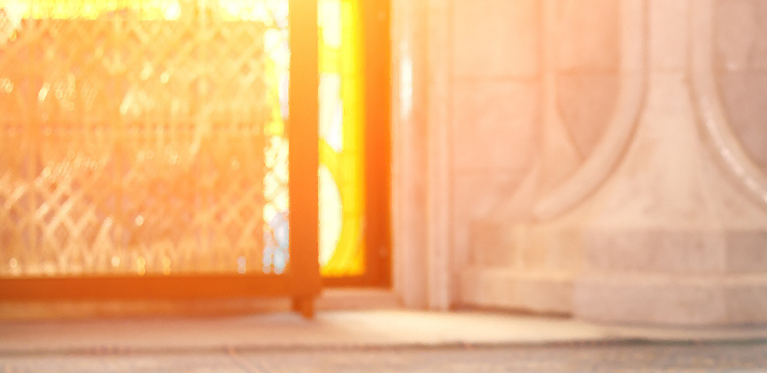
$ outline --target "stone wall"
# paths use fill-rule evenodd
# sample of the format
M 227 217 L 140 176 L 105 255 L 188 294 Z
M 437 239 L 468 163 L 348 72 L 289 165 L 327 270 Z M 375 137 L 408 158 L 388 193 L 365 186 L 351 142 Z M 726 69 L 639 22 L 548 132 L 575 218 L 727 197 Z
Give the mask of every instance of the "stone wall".
M 597 321 L 702 324 L 767 322 L 767 121 L 767 61 L 767 0 L 454 0 L 426 3 L 424 47 L 427 51 L 423 95 L 426 178 L 424 184 L 427 264 L 426 281 L 434 293 L 444 286 L 447 301 L 459 305 L 555 312 Z M 442 201 L 449 209 L 438 210 Z
M 478 2 L 456 1 L 453 17 L 456 40 L 452 50 L 459 56 L 468 45 L 498 48 L 506 52 L 489 50 L 483 55 L 473 50 L 464 70 L 481 74 L 481 79 L 472 79 L 455 68 L 454 103 L 455 155 L 453 227 L 454 268 L 463 275 L 455 291 L 459 302 L 492 307 L 526 308 L 546 312 L 570 313 L 572 306 L 572 275 L 581 269 L 581 229 L 579 220 L 561 217 L 578 206 L 601 185 L 620 159 L 633 133 L 643 98 L 646 56 L 644 41 L 646 10 L 643 1 L 575 0 L 487 1 Z M 497 23 L 517 33 L 506 32 L 505 38 L 512 40 L 523 34 L 525 43 L 503 42 L 497 46 L 477 42 L 478 38 L 458 37 L 476 28 L 475 24 L 483 24 L 485 38 L 499 34 Z M 500 66 L 526 66 L 524 75 L 482 68 L 493 57 Z M 488 89 L 497 86 L 515 87 L 516 97 L 506 97 Z M 466 17 L 468 9 L 493 15 L 481 22 L 481 16 Z M 475 132 L 479 124 L 491 129 L 471 137 L 461 134 Z

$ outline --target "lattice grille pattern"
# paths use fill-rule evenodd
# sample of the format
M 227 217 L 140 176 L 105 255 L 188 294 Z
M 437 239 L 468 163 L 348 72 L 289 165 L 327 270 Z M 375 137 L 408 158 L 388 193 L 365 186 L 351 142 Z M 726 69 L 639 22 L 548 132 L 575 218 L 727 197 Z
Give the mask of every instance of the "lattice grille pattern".
M 171 20 L 158 15 L 169 14 L 168 9 L 153 13 L 139 6 L 106 12 L 93 17 L 71 17 L 67 19 L 25 17 L 16 22 L 0 12 L 0 127 L 0 276 L 200 273 L 261 271 L 265 237 L 272 235 L 265 219 L 264 180 L 286 167 L 265 163 L 265 153 L 274 152 L 276 137 L 267 128 L 274 113 L 266 71 L 268 63 L 263 40 L 270 26 L 263 21 L 234 19 L 221 8 L 190 2 L 175 3 Z M 273 189 L 286 188 L 286 174 Z

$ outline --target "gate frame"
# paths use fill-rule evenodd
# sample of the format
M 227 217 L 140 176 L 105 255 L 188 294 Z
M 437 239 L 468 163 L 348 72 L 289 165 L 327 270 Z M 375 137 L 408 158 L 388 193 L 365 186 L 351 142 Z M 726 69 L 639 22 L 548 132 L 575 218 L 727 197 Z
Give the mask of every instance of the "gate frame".
M 314 300 L 321 290 L 318 243 L 318 84 L 318 57 L 317 0 L 289 0 L 290 68 L 288 137 L 289 141 L 289 222 L 290 260 L 284 275 L 267 274 L 177 275 L 46 277 L 18 278 L 0 277 L 0 301 L 104 300 L 109 299 L 129 300 L 270 297 L 292 297 L 293 310 L 308 318 L 314 317 Z

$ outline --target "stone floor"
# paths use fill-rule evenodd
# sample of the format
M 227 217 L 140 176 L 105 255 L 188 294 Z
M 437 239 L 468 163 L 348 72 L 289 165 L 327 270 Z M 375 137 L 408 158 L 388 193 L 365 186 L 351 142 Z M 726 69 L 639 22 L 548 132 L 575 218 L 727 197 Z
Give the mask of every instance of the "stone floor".
M 571 319 L 483 312 L 465 312 L 437 313 L 394 310 L 375 311 L 336 311 L 320 312 L 315 320 L 307 321 L 292 313 L 282 313 L 221 317 L 178 318 L 174 317 L 19 321 L 0 321 L 0 352 L 27 353 L 55 352 L 78 353 L 85 351 L 173 352 L 177 350 L 218 350 L 228 348 L 320 348 L 356 346 L 377 347 L 525 344 L 561 342 L 650 341 L 741 341 L 767 338 L 767 327 L 730 327 L 684 328 L 600 325 Z
M 254 351 L 232 349 L 225 351 L 124 354 L 0 354 L 0 372 L 145 372 L 264 372 L 333 372 L 337 373 L 356 372 L 459 372 L 463 373 L 482 372 L 649 372 L 662 371 L 685 372 L 767 372 L 767 343 L 751 341 L 734 343 L 694 344 L 625 343 L 594 345 L 505 346 L 473 348 L 463 347 L 392 348 L 376 349 L 363 348 L 343 349 L 258 350 Z
M 648 371 L 760 371 L 767 372 L 767 327 L 730 327 L 684 328 L 600 325 L 569 319 L 481 312 L 432 313 L 390 310 L 386 311 L 336 311 L 319 313 L 316 320 L 308 321 L 289 313 L 203 318 L 148 318 L 0 321 L 0 372 L 349 372 L 366 371 L 389 372 L 568 372 L 609 371 L 643 372 Z

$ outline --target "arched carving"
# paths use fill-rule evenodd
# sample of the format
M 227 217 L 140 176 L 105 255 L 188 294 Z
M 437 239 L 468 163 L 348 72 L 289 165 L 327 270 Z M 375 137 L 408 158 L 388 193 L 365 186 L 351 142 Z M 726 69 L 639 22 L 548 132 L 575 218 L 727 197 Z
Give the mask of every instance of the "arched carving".
M 603 83 L 609 87 L 611 77 L 617 78 L 618 82 L 617 96 L 614 100 L 614 108 L 608 124 L 603 128 L 597 128 L 582 139 L 575 138 L 571 139 L 583 158 L 581 165 L 565 182 L 554 189 L 536 203 L 533 214 L 538 221 L 551 219 L 569 210 L 584 200 L 604 182 L 618 163 L 631 138 L 636 126 L 645 91 L 645 21 L 646 13 L 644 0 L 623 0 L 615 5 L 620 29 L 617 54 L 613 56 L 606 56 L 600 61 L 591 61 L 597 71 L 610 72 L 610 57 L 620 60 L 614 74 L 593 75 L 592 79 L 586 78 L 586 82 L 595 83 Z M 562 91 L 567 85 L 578 78 L 564 78 L 558 73 L 558 101 L 568 96 Z M 569 59 L 577 64 L 579 60 L 592 58 L 588 55 Z M 559 110 L 563 121 L 572 120 L 567 113 Z M 565 71 L 572 66 L 559 64 L 559 71 Z M 560 48 L 560 54 L 574 53 L 565 48 Z M 560 7 L 566 2 L 559 2 Z M 568 123 L 572 126 L 578 123 Z
M 721 96 L 722 90 L 718 83 L 715 56 L 720 53 L 720 70 L 734 72 L 743 71 L 749 63 L 748 49 L 753 47 L 753 40 L 738 39 L 717 51 L 715 47 L 717 31 L 715 22 L 719 16 L 718 24 L 722 25 L 738 19 L 738 9 L 729 8 L 736 14 L 730 14 L 728 19 L 716 14 L 717 6 L 746 8 L 746 19 L 756 15 L 749 13 L 749 5 L 763 5 L 753 3 L 748 0 L 729 3 L 712 0 L 697 0 L 691 3 L 693 13 L 691 69 L 693 83 L 692 88 L 700 118 L 699 122 L 711 145 L 732 177 L 755 197 L 767 205 L 767 180 L 764 173 L 766 167 L 760 167 L 744 145 L 743 135 L 735 132 Z M 752 38 L 757 39 L 759 35 L 757 29 L 749 30 L 747 21 L 737 25 L 739 32 L 747 36 L 752 33 Z M 745 54 L 744 58 L 737 57 Z

